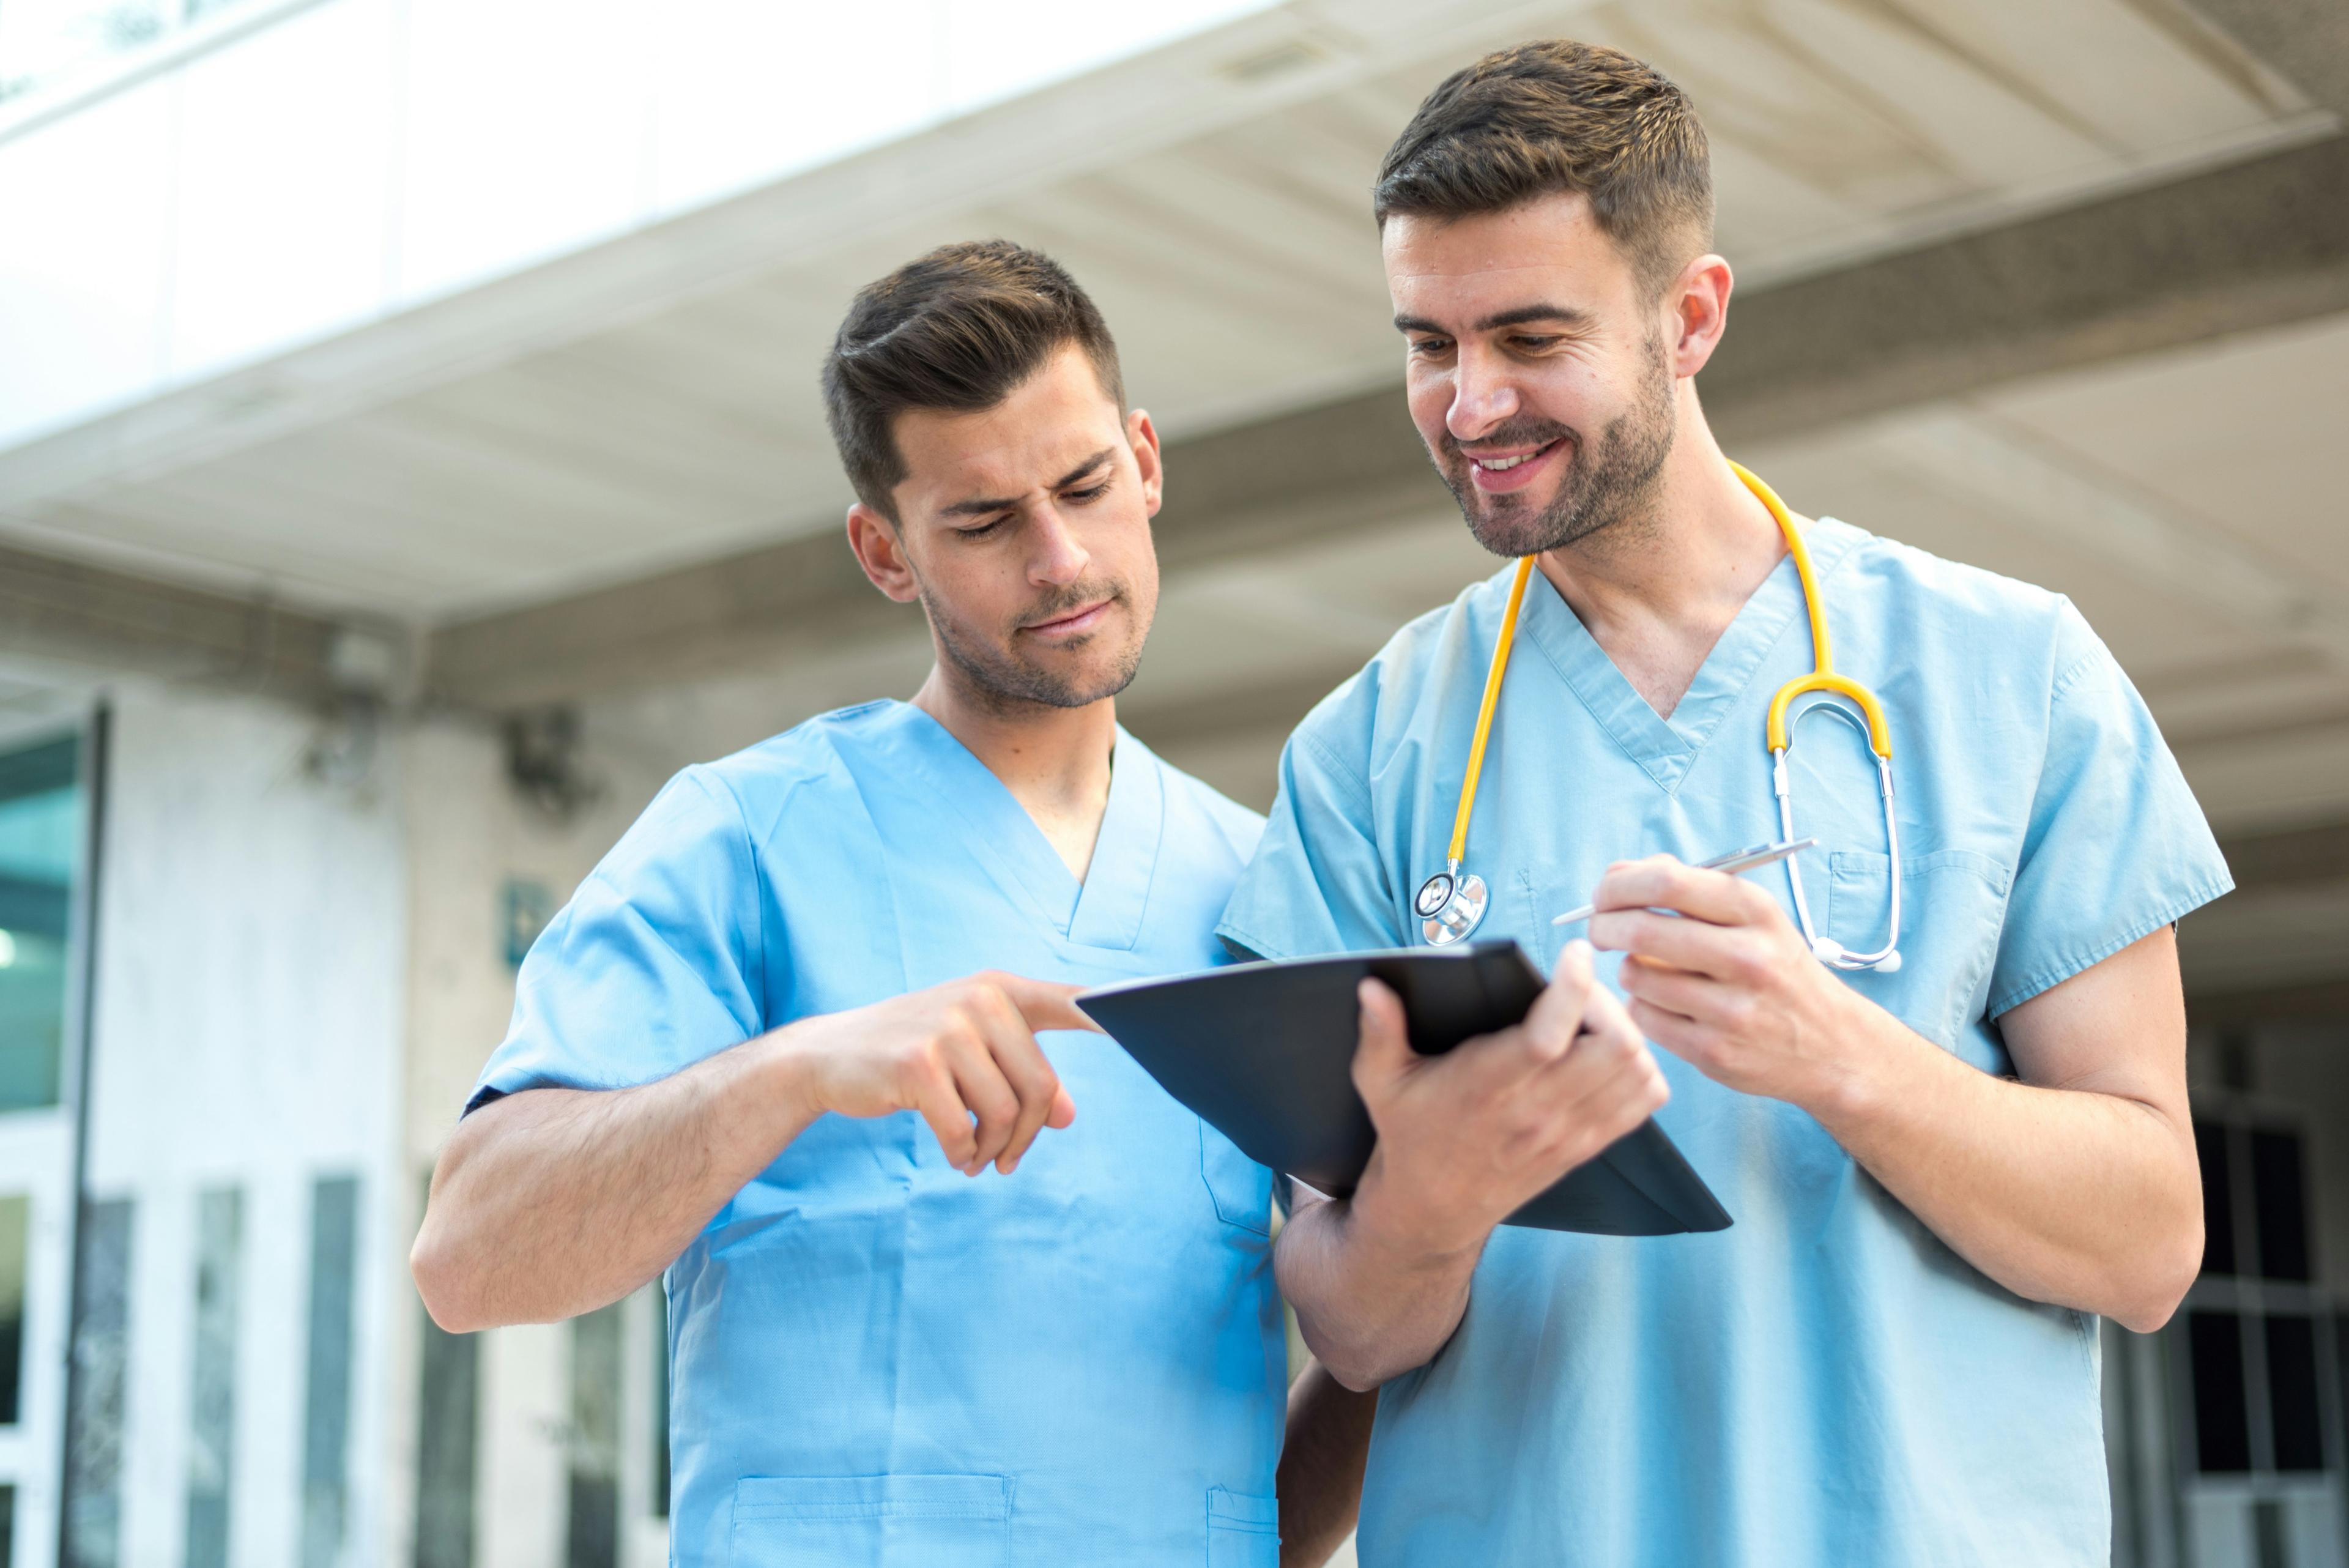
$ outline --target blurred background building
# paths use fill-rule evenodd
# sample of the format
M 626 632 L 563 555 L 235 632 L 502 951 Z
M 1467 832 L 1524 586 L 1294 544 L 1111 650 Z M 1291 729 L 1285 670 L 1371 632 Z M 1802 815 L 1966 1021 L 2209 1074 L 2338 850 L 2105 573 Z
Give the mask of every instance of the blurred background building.
M 1053 252 L 1098 296 L 1169 446 L 1163 615 L 1126 722 L 1174 761 L 1261 806 L 1286 728 L 1397 626 L 1487 571 L 1408 427 L 1365 192 L 1378 157 L 1429 86 L 1489 47 L 1557 32 L 1618 44 L 1691 88 L 1714 137 L 1722 244 L 1741 278 L 1731 334 L 1700 386 L 1723 440 L 1797 505 L 2070 593 L 2142 687 L 2226 844 L 2241 890 L 2184 928 L 2210 1241 L 2204 1278 L 2168 1330 L 2105 1337 L 2116 1561 L 2147 1568 L 2340 1568 L 2345 1550 L 2344 1368 L 2349 1366 L 2349 535 L 2338 474 L 2349 429 L 2349 13 L 2335 0 L 866 0 L 852 6 L 734 0 L 0 0 L 0 1563 L 204 1568 L 633 1568 L 662 1560 L 666 1501 L 659 1306 L 645 1294 L 572 1324 L 453 1338 L 428 1324 L 404 1266 L 428 1169 L 506 1015 L 519 951 L 667 774 L 842 702 L 913 690 L 927 660 L 917 615 L 871 592 L 838 537 L 845 494 L 816 407 L 815 364 L 853 288 L 936 241 L 1001 234 Z

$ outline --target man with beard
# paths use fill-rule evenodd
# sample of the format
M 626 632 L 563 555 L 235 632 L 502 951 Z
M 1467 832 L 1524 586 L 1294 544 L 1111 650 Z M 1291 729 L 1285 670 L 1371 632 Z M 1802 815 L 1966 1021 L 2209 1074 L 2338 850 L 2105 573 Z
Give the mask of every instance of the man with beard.
M 1318 1564 L 1351 1525 L 1363 1412 L 1316 1370 L 1300 1379 L 1283 1452 L 1285 1341 L 1269 1263 L 1270 1176 L 1163 1093 L 1071 1005 L 1079 988 L 1213 963 L 1214 925 L 1262 822 L 1160 760 L 1115 723 L 1114 698 L 1134 674 L 1158 596 L 1151 524 L 1163 493 L 1158 438 L 1146 412 L 1125 410 L 1114 344 L 1091 300 L 1047 257 L 996 242 L 942 248 L 869 286 L 854 301 L 823 370 L 828 416 L 855 493 L 847 538 L 874 585 L 926 613 L 936 664 L 915 697 L 837 711 L 671 782 L 533 946 L 519 977 L 515 1013 L 438 1167 L 412 1267 L 434 1318 L 451 1331 L 559 1319 L 611 1303 L 666 1271 L 671 1350 L 672 1563 L 687 1568 L 902 1568 L 1016 1563 Z M 1603 996 L 1591 1023 L 1633 1037 L 1618 1004 Z
M 1712 190 L 1702 128 L 1671 82 L 1616 52 L 1559 41 L 1497 53 L 1438 86 L 1386 157 L 1374 198 L 1414 420 L 1478 541 L 1501 556 L 1533 556 L 1466 846 L 1491 898 L 1481 930 L 1554 959 L 1553 914 L 1594 902 L 1589 935 L 1671 1080 L 1663 1122 L 1737 1221 L 1724 1233 L 1636 1241 L 1495 1226 L 1561 1172 L 1483 1042 L 1419 1059 L 1403 1044 L 1394 997 L 1366 985 L 1356 1075 L 1380 1140 L 1355 1193 L 1299 1208 L 1279 1240 L 1276 1266 L 1309 1345 L 1342 1382 L 1381 1392 L 1361 1516 L 1361 1562 L 1385 1565 L 2095 1564 L 2109 1552 L 2095 1315 L 2147 1332 L 2168 1319 L 2199 1267 L 2201 1231 L 2173 922 L 2230 885 L 2206 824 L 2140 700 L 2080 616 L 2060 597 L 1937 559 L 1829 518 L 1783 520 L 1714 444 L 1694 380 L 1724 332 L 1732 271 L 1711 249 Z M 1285 752 L 1278 803 L 1220 930 L 1236 948 L 1282 958 L 1420 940 L 1415 889 L 1442 869 L 1513 572 L 1413 624 L 1308 718 Z M 1789 536 L 1806 543 L 1837 669 L 1881 693 L 1899 780 L 1894 848 L 1867 725 L 1813 722 L 1788 758 L 1795 832 L 1821 842 L 1783 873 L 1744 880 L 1682 864 L 1780 835 L 1765 713 L 1781 686 L 1813 670 L 1813 639 Z M 1799 877 L 1819 940 L 1787 912 Z

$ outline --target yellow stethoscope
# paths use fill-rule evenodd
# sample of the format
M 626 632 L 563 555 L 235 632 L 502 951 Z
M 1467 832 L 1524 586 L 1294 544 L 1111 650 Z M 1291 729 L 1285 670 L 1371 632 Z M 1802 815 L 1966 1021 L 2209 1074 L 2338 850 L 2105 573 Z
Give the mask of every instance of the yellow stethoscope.
M 1766 729 L 1782 838 L 1795 837 L 1787 759 L 1794 735 L 1787 718 L 1791 703 L 1806 694 L 1822 693 L 1827 698 L 1795 713 L 1794 725 L 1813 712 L 1828 711 L 1862 732 L 1877 760 L 1890 870 L 1889 903 L 1884 945 L 1870 952 L 1855 952 L 1815 930 L 1795 858 L 1786 862 L 1799 929 L 1819 961 L 1839 970 L 1896 971 L 1900 961 L 1897 947 L 1901 919 L 1901 882 L 1889 737 L 1880 701 L 1867 687 L 1834 670 L 1827 627 L 1805 540 L 1779 496 L 1757 476 L 1732 461 L 1730 467 L 1773 515 L 1795 564 L 1807 614 L 1814 655 L 1814 670 L 1782 685 L 1769 704 Z M 1413 901 L 1427 943 L 1441 947 L 1464 940 L 1480 926 L 1490 898 L 1483 879 L 1462 869 L 1475 796 L 1523 600 L 1536 557 L 1519 560 L 1485 685 L 1448 846 L 1446 867 L 1423 882 Z

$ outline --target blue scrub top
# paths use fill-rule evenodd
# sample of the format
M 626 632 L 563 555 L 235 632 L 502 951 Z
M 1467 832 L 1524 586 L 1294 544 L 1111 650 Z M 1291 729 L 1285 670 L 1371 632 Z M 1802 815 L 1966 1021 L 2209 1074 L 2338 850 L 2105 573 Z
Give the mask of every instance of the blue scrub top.
M 1040 1038 L 1078 1109 L 1072 1127 L 1043 1133 L 1015 1173 L 968 1179 L 949 1167 L 920 1117 L 820 1118 L 716 1216 L 669 1271 L 673 1563 L 689 1568 L 924 1568 L 1090 1563 L 1272 1568 L 1278 1555 L 1273 1477 L 1282 1436 L 1286 1351 L 1268 1262 L 1269 1174 L 1171 1098 L 1105 1037 L 1062 1031 Z M 862 1006 L 987 969 L 1096 984 L 1200 968 L 1219 961 L 1212 929 L 1261 822 L 1119 732 L 1108 806 L 1087 879 L 1080 886 L 1025 811 L 981 763 L 921 710 L 887 701 L 836 712 L 672 781 L 536 942 L 522 970 L 512 1031 L 486 1066 L 473 1101 L 543 1085 L 606 1089 L 647 1083 L 791 1020 Z
M 1481 1257 L 1463 1324 L 1435 1359 L 1382 1389 L 1361 1520 L 1363 1564 L 1734 1565 L 2087 1564 L 2107 1560 L 2109 1531 L 2095 1319 L 2014 1296 L 1955 1255 L 1795 1106 L 1724 1089 L 1660 1049 L 1673 1099 L 1658 1117 L 1737 1220 L 1719 1235 L 1625 1240 L 1501 1228 Z M 2140 698 L 2068 600 L 1822 519 L 1807 532 L 1839 669 L 1878 691 L 1891 729 L 1904 877 L 1903 967 L 1848 980 L 1920 1033 L 1990 1074 L 2011 1072 L 1995 1018 L 2228 889 L 2231 883 L 2205 822 Z M 1652 711 L 1539 572 L 1529 583 L 1465 856 L 1493 890 L 1481 938 L 1516 938 L 1547 966 L 1564 941 L 1548 917 L 1585 901 L 1608 862 L 1665 850 L 1690 861 L 1779 836 L 1764 729 L 1768 699 L 1812 661 L 1797 576 L 1784 559 L 1720 639 L 1670 722 Z M 1411 897 L 1444 859 L 1478 700 L 1507 594 L 1506 571 L 1413 624 L 1310 714 L 1287 748 L 1272 820 L 1220 929 L 1247 950 L 1280 958 L 1417 940 Z M 1799 861 L 1819 929 L 1857 951 L 1879 946 L 1889 879 L 1873 759 L 1854 730 L 1823 715 L 1801 726 L 1794 742 L 1795 829 L 1822 842 Z M 1784 869 L 1755 874 L 1791 909 Z

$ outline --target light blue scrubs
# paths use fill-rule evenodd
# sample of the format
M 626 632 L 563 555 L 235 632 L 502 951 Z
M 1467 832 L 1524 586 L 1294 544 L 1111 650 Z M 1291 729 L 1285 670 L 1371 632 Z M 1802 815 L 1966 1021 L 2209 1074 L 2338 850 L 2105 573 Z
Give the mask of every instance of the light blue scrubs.
M 2110 1539 L 2095 1319 L 2015 1297 L 1958 1258 L 1795 1106 L 1724 1089 L 1659 1050 L 1673 1096 L 1659 1118 L 1736 1219 L 1724 1233 L 1636 1241 L 1502 1228 L 1482 1255 L 1463 1324 L 1434 1361 L 1382 1389 L 1361 1520 L 1364 1565 L 1838 1566 L 2102 1564 Z M 1991 1074 L 2011 1072 L 1996 1017 L 2225 891 L 2231 884 L 2203 818 L 2138 696 L 2068 600 L 1823 520 L 1807 531 L 1839 668 L 1878 691 L 1892 731 L 1905 878 L 1901 968 L 1847 981 L 1926 1037 Z M 1564 941 L 1548 917 L 1585 900 L 1609 861 L 1665 850 L 1689 860 L 1778 836 L 1764 728 L 1769 697 L 1812 659 L 1797 577 L 1784 559 L 1722 638 L 1669 722 L 1650 709 L 1541 574 L 1530 582 L 1473 823 L 1466 864 L 1493 886 L 1483 938 L 1515 938 L 1548 966 Z M 1422 878 L 1441 868 L 1479 696 L 1507 594 L 1506 571 L 1413 624 L 1310 714 L 1285 751 L 1278 803 L 1220 930 L 1249 951 L 1281 958 L 1416 940 L 1409 903 Z M 1820 929 L 1860 951 L 1880 944 L 1889 878 L 1872 758 L 1852 729 L 1818 715 L 1796 733 L 1795 830 L 1823 844 L 1801 861 Z M 1756 876 L 1791 909 L 1783 870 Z
M 1271 1568 L 1278 1557 L 1273 1479 L 1282 1435 L 1286 1353 L 1268 1262 L 1269 1175 L 1167 1096 L 1105 1037 L 1062 1031 L 1041 1038 L 1078 1110 L 1072 1127 L 1043 1133 L 1014 1175 L 968 1179 L 950 1168 L 918 1116 L 819 1119 L 717 1215 L 667 1274 L 671 1336 L 672 1562 L 686 1568 L 986 1568 L 1055 1562 Z M 1261 822 L 1119 732 L 1107 812 L 1081 887 L 1019 805 L 971 753 L 919 709 L 890 701 L 836 712 L 672 781 L 549 927 L 523 966 L 512 1032 L 487 1065 L 474 1100 L 543 1085 L 613 1088 L 652 1081 L 790 1020 L 854 1008 L 990 968 L 1065 981 L 1110 982 L 1217 962 L 1213 929 Z

